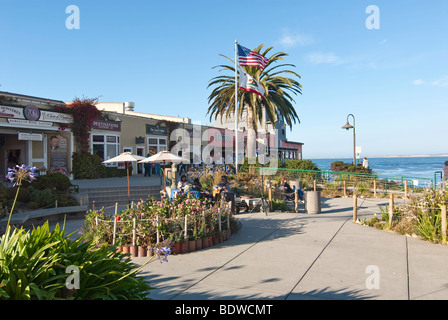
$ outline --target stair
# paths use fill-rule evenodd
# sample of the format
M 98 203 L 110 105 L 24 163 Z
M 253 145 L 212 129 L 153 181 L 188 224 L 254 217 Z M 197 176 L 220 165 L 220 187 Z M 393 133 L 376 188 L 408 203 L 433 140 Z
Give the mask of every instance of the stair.
M 119 187 L 94 187 L 80 188 L 79 193 L 88 195 L 88 208 L 92 208 L 93 203 L 96 208 L 106 207 L 105 208 L 113 207 L 117 202 L 121 209 L 129 204 L 128 191 L 127 187 Z M 142 200 L 147 200 L 149 196 L 160 199 L 160 186 L 131 186 L 130 190 L 131 198 L 131 202 L 137 203 Z

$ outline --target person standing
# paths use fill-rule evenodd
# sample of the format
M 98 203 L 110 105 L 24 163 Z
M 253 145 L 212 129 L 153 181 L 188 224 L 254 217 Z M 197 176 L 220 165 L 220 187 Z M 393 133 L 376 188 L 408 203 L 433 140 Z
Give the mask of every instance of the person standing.
M 363 164 L 362 162 L 363 168 L 368 169 L 369 169 L 369 162 L 367 158 L 368 157 L 363 157 Z
M 146 177 L 150 177 L 151 175 L 151 163 L 147 162 L 145 163 L 144 164 L 144 176 Z M 149 156 L 149 152 L 147 155 L 147 159 Z

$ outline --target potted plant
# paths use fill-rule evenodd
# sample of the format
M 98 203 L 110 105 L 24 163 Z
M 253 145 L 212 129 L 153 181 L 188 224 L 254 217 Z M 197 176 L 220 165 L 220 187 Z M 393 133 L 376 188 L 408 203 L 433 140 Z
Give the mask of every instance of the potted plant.
M 117 248 L 117 252 L 123 252 L 123 242 L 124 244 L 123 238 L 119 237 L 118 237 L 115 242 L 115 244 Z
M 153 244 L 149 243 L 151 244 L 148 244 L 147 249 L 147 254 L 146 252 L 147 257 L 152 257 L 154 254 L 154 248 Z
M 188 239 L 185 239 L 183 235 L 181 236 L 180 245 L 180 253 L 183 254 L 188 252 Z
M 197 234 L 196 245 L 196 250 L 201 250 L 203 247 L 203 231 L 201 228 Z
M 147 247 L 142 243 L 142 239 L 139 237 L 136 242 L 137 242 L 138 248 L 138 257 L 146 257 L 147 251 Z
M 188 242 L 188 251 L 190 252 L 194 252 L 196 250 L 197 236 L 195 232 L 194 232 L 192 236 L 189 237 Z

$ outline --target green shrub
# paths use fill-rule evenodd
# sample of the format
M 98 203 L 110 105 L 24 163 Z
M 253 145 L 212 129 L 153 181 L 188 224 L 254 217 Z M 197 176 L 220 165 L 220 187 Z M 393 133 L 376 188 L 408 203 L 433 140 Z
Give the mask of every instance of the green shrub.
M 272 206 L 273 210 L 281 210 L 283 212 L 289 212 L 291 209 L 288 204 L 283 201 L 274 199 L 272 201 Z
M 35 189 L 32 187 L 30 187 L 31 190 L 29 194 L 29 198 L 30 204 L 33 203 L 31 209 L 37 209 L 47 207 L 49 207 L 55 204 L 55 202 L 58 198 L 57 194 L 52 191 L 49 189 L 39 190 Z
M 48 223 L 29 231 L 22 229 L 17 229 L 2 236 L 0 243 L 0 299 L 31 300 L 74 299 L 86 300 L 99 299 L 146 299 L 151 289 L 150 285 L 136 272 L 132 273 L 136 266 L 127 255 L 115 252 L 115 247 L 108 248 L 104 246 L 97 248 L 88 240 L 83 237 L 72 240 L 58 226 L 50 233 Z M 75 266 L 79 268 L 79 289 L 67 290 L 66 281 L 69 275 L 66 271 L 68 266 Z
M 107 167 L 103 165 L 101 158 L 97 155 L 93 155 L 89 153 L 73 153 L 72 160 L 73 158 L 73 174 L 75 179 L 94 179 L 126 176 L 127 172 L 123 169 L 119 169 L 116 167 Z M 130 174 L 132 174 L 132 166 L 129 169 Z
M 38 176 L 36 180 L 29 185 L 38 190 L 50 189 L 51 190 L 58 193 L 67 193 L 72 185 L 70 181 L 69 177 L 61 173 L 49 173 L 45 175 Z

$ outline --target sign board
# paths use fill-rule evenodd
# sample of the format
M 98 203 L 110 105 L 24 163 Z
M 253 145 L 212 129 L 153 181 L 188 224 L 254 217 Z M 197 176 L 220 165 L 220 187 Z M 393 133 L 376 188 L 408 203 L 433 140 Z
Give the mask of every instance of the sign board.
M 95 129 L 104 130 L 117 131 L 121 131 L 121 122 L 119 121 L 112 121 L 98 120 L 94 120 L 92 124 L 92 128 Z
M 22 119 L 12 119 L 8 118 L 8 122 L 12 124 L 20 125 L 25 126 L 29 126 L 48 127 L 52 127 L 53 125 L 53 123 L 52 122 L 48 122 L 34 121 Z
M 71 123 L 73 120 L 72 116 L 67 114 L 40 109 L 33 105 L 27 105 L 26 107 L 18 106 L 14 106 L 0 105 L 0 117 L 11 119 L 19 119 L 37 122 L 38 121 L 48 122 L 67 123 Z
M 158 125 L 148 125 L 147 123 L 146 128 L 146 132 L 147 134 L 156 135 L 160 135 L 167 136 L 168 132 L 168 128 L 166 127 L 162 127 Z
M 138 144 L 143 144 L 145 141 L 145 137 L 139 136 L 141 137 L 135 137 L 135 143 Z
M 33 133 L 19 132 L 18 135 L 18 140 L 25 141 L 43 141 L 43 134 L 41 133 Z

